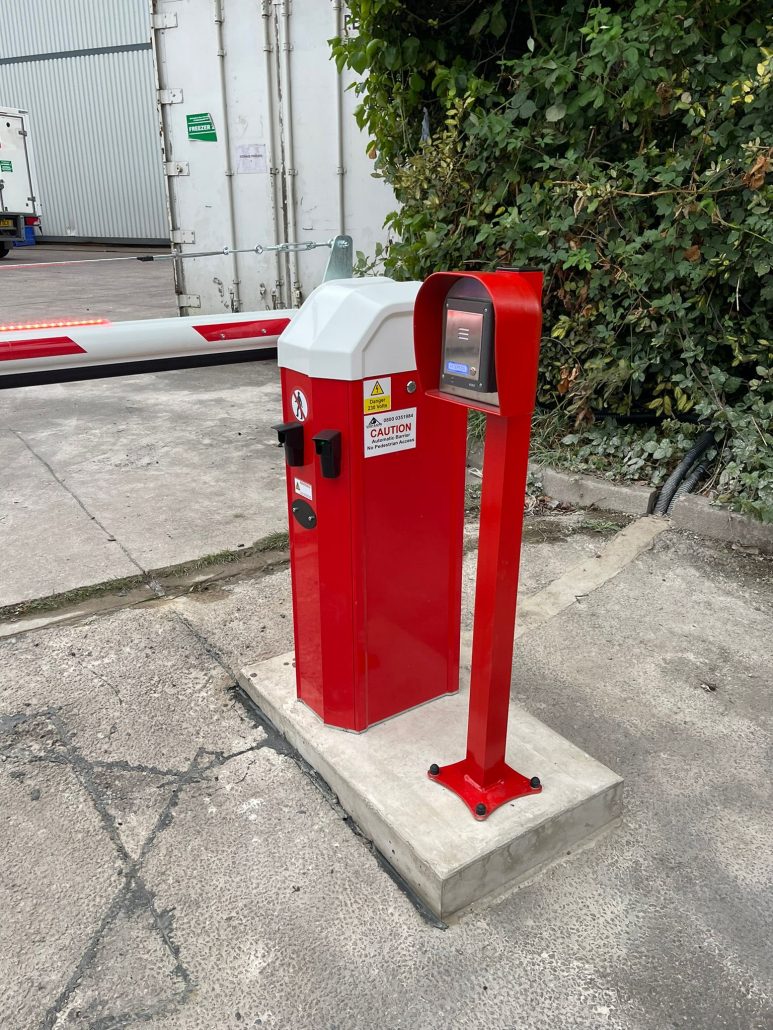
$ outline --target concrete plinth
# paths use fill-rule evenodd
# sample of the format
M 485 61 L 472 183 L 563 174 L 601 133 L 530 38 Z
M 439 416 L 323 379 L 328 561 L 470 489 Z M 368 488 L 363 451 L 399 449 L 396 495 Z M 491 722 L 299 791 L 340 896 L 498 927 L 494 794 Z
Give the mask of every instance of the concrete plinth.
M 599 833 L 622 814 L 622 779 L 521 709 L 511 703 L 507 761 L 526 776 L 539 775 L 544 787 L 542 793 L 504 805 L 483 822 L 476 821 L 461 800 L 425 775 L 430 763 L 446 764 L 465 756 L 468 691 L 442 698 L 357 734 L 326 727 L 309 708 L 296 699 L 293 656 L 291 652 L 244 669 L 238 677 L 243 688 L 301 755 L 326 780 L 357 825 L 436 915 L 444 920 L 477 901 L 533 876 L 536 872 Z

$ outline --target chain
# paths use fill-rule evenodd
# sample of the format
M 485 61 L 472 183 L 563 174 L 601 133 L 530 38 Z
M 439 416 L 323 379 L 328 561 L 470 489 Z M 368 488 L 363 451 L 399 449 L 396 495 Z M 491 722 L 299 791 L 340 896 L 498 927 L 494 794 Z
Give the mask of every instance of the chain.
M 320 248 L 345 247 L 349 245 L 340 236 L 323 242 L 310 241 L 295 243 L 284 242 L 272 245 L 257 244 L 253 247 L 245 248 L 233 248 L 226 246 L 218 250 L 187 253 L 175 250 L 170 254 L 148 254 L 73 260 L 66 261 L 36 262 L 9 264 L 0 263 L 0 273 L 18 269 L 32 270 L 55 267 L 65 267 L 84 264 L 135 261 L 145 262 L 166 261 L 176 261 L 190 259 L 253 253 L 259 256 L 266 252 L 291 252 L 308 251 Z

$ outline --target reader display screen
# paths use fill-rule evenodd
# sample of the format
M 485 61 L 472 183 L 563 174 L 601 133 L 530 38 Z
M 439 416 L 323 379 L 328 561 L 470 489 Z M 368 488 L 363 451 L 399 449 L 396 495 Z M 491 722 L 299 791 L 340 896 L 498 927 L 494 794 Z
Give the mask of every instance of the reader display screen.
M 444 360 L 444 373 L 477 381 L 480 374 L 481 349 L 484 317 L 483 313 L 447 308 L 446 313 Z

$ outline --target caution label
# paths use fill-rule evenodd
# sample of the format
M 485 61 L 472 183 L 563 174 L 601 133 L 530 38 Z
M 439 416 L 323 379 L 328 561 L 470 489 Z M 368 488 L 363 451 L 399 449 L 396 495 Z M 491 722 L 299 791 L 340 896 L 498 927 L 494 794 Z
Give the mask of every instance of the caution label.
M 416 448 L 416 407 L 383 414 L 364 417 L 364 452 L 366 458 L 396 451 Z
M 391 377 L 382 377 L 378 379 L 364 380 L 363 385 L 363 409 L 365 414 L 387 411 L 391 410 Z

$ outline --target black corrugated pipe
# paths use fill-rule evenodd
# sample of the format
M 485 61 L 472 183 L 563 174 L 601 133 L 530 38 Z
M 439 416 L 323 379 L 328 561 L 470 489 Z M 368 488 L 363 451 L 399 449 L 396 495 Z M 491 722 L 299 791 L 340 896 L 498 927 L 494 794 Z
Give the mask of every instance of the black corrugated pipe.
M 707 430 L 697 440 L 671 474 L 661 489 L 654 507 L 654 514 L 663 516 L 667 514 L 681 484 L 698 458 L 715 443 L 715 435 L 713 430 Z
M 679 486 L 668 508 L 667 514 L 671 514 L 674 505 L 677 499 L 685 495 L 693 492 L 701 478 L 707 473 L 707 464 L 701 460 L 686 477 Z

